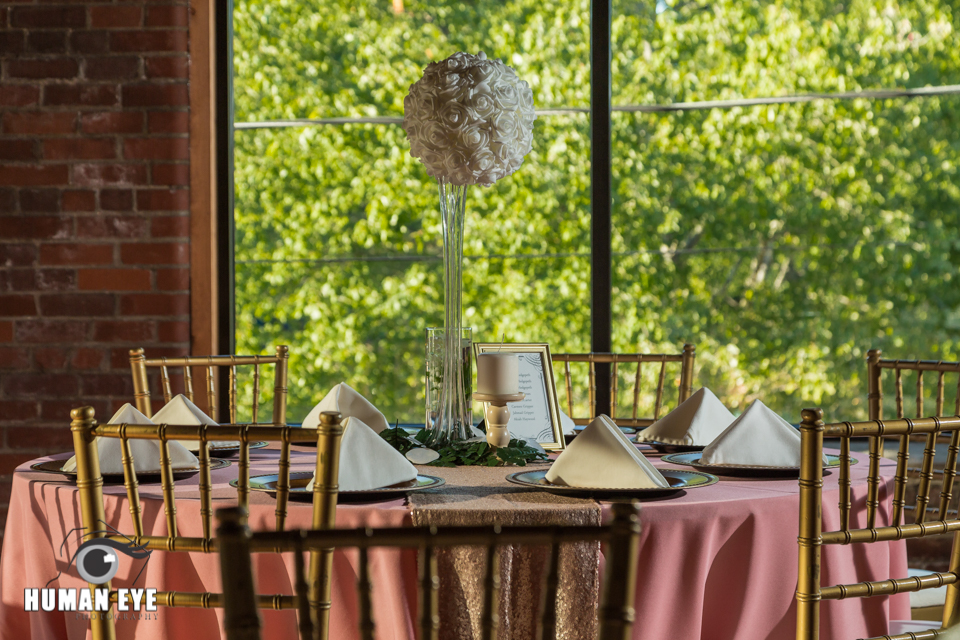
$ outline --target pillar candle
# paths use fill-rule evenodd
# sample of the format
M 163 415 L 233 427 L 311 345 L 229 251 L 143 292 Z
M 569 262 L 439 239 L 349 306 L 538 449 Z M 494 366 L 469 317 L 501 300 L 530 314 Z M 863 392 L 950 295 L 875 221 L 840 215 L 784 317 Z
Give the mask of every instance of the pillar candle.
M 477 355 L 477 392 L 482 394 L 499 395 L 507 395 L 519 393 L 519 361 L 516 353 L 486 353 Z

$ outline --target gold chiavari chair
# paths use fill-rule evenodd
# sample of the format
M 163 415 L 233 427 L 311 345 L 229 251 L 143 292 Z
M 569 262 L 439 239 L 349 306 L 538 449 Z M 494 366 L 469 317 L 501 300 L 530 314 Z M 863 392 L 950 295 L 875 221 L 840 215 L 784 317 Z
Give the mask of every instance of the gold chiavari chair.
M 680 354 L 628 354 L 606 353 L 571 354 L 552 354 L 553 363 L 562 362 L 567 413 L 577 425 L 588 425 L 596 414 L 596 363 L 612 363 L 610 392 L 611 402 L 610 414 L 618 426 L 643 428 L 652 424 L 661 417 L 666 382 L 667 363 L 680 363 L 678 398 L 678 404 L 687 399 L 692 393 L 696 347 L 688 342 Z M 588 363 L 588 417 L 574 417 L 574 397 L 570 363 Z M 653 413 L 652 417 L 639 417 L 639 411 L 643 365 L 659 365 Z M 635 365 L 631 418 L 617 416 L 619 387 L 618 376 L 620 365 Z
M 147 368 L 159 368 L 162 391 L 165 402 L 170 402 L 172 395 L 170 368 L 181 368 L 185 396 L 193 402 L 195 398 L 192 367 L 202 367 L 208 416 L 218 421 L 216 381 L 218 369 L 228 366 L 229 422 L 236 423 L 237 399 L 237 366 L 253 366 L 253 398 L 251 423 L 259 425 L 260 369 L 264 365 L 274 364 L 274 386 L 273 409 L 271 424 L 281 426 L 286 424 L 286 407 L 288 391 L 288 346 L 276 346 L 275 356 L 196 356 L 176 358 L 146 358 L 142 348 L 129 351 L 137 409 L 148 417 L 153 416 Z
M 92 406 L 72 410 L 71 432 L 73 436 L 84 540 L 105 537 L 154 551 L 212 553 L 216 548 L 216 540 L 212 534 L 212 501 L 211 460 L 208 443 L 214 441 L 239 441 L 241 446 L 238 467 L 237 501 L 244 510 L 249 503 L 249 445 L 258 441 L 279 442 L 281 446 L 276 491 L 276 529 L 281 532 L 285 525 L 290 487 L 290 444 L 301 442 L 317 442 L 316 481 L 314 487 L 311 526 L 317 530 L 334 527 L 338 488 L 339 448 L 343 431 L 340 413 L 324 411 L 317 429 L 267 425 L 161 425 L 97 424 Z M 199 484 L 202 537 L 185 537 L 178 534 L 173 472 L 169 455 L 169 440 L 199 440 Z M 145 535 L 138 481 L 129 443 L 133 439 L 157 440 L 160 444 L 160 473 L 167 535 Z M 97 438 L 115 438 L 120 440 L 122 464 L 132 530 L 121 535 L 108 535 L 105 529 L 106 521 Z M 212 593 L 189 593 L 168 591 L 157 593 L 157 604 L 162 606 L 214 608 L 223 607 L 223 595 Z M 329 573 L 332 555 L 321 557 L 312 553 L 310 573 L 311 578 L 310 599 L 319 606 L 329 606 L 329 583 L 321 584 L 318 575 Z M 115 632 L 112 619 L 91 615 L 92 640 L 114 640 Z M 256 603 L 263 608 L 288 609 L 296 605 L 293 596 L 261 598 Z M 90 584 L 91 589 L 111 586 Z M 111 601 L 116 601 L 116 592 L 111 592 Z
M 631 636 L 640 528 L 637 503 L 623 502 L 614 504 L 614 519 L 609 525 L 597 527 L 490 526 L 466 527 L 411 527 L 376 529 L 346 529 L 250 533 L 246 526 L 244 510 L 240 508 L 218 510 L 218 538 L 225 603 L 225 628 L 228 640 L 260 640 L 260 623 L 256 608 L 255 582 L 251 568 L 251 552 L 294 551 L 297 574 L 295 586 L 301 640 L 320 640 L 329 637 L 325 619 L 317 621 L 306 604 L 309 586 L 304 577 L 303 552 L 313 550 L 328 552 L 335 548 L 358 548 L 359 567 L 357 584 L 360 634 L 363 640 L 373 640 L 375 632 L 368 551 L 374 547 L 414 548 L 420 551 L 420 609 L 419 622 L 420 640 L 437 640 L 439 628 L 436 548 L 469 545 L 487 548 L 481 628 L 483 640 L 496 639 L 498 614 L 496 610 L 499 579 L 496 548 L 501 545 L 549 545 L 552 550 L 544 581 L 539 640 L 554 639 L 556 635 L 560 544 L 573 542 L 602 541 L 608 544 L 605 586 L 599 617 L 599 639 L 604 640 L 628 640 Z
M 818 640 L 820 601 L 888 595 L 948 586 L 942 621 L 944 629 L 960 622 L 960 609 L 957 605 L 960 597 L 960 519 L 948 515 L 960 443 L 960 417 L 938 417 L 842 423 L 823 425 L 821 409 L 806 409 L 802 411 L 801 436 L 799 567 L 797 593 L 797 640 Z M 922 576 L 827 586 L 820 585 L 820 558 L 823 545 L 877 543 L 925 537 L 954 532 L 954 539 L 948 571 Z M 929 477 L 922 477 L 917 502 L 917 522 L 899 525 L 904 497 L 908 450 L 898 459 L 894 487 L 892 523 L 886 526 L 877 526 L 878 498 L 881 479 L 879 471 L 880 447 L 872 443 L 885 436 L 936 435 L 949 433 L 950 439 L 944 477 L 935 519 L 924 520 L 930 487 Z M 824 437 L 840 439 L 840 466 L 838 470 L 840 530 L 823 532 L 821 518 L 823 479 L 821 460 Z M 850 528 L 851 507 L 850 439 L 867 436 L 871 442 L 867 483 L 867 528 Z M 937 638 L 939 629 L 883 636 L 884 640 L 923 640 Z M 932 469 L 935 447 L 924 450 L 921 469 Z

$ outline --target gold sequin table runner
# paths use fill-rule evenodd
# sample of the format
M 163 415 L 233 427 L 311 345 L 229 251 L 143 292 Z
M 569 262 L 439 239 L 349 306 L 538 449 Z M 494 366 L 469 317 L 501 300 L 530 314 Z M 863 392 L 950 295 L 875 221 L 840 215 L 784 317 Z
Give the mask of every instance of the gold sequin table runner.
M 446 485 L 436 490 L 409 494 L 409 501 L 414 526 L 536 525 L 601 525 L 601 508 L 596 502 L 523 489 L 506 481 L 507 470 L 503 468 L 471 467 L 444 468 L 420 467 L 421 472 L 445 478 Z M 438 551 L 438 570 L 440 578 L 440 640 L 470 640 L 479 638 L 486 550 L 478 547 L 459 547 Z M 527 640 L 534 637 L 542 595 L 542 581 L 549 556 L 547 547 L 510 546 L 499 549 L 500 579 L 499 640 Z M 599 589 L 599 543 L 577 543 L 563 546 L 561 557 L 557 639 L 575 640 L 594 638 Z

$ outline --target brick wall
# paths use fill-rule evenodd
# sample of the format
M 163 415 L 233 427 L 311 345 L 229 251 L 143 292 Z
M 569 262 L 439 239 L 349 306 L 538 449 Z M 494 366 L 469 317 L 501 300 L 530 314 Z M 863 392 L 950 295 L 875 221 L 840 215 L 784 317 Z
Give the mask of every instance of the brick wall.
M 0 2 L 0 346 L 0 528 L 5 520 L 12 471 L 19 463 L 43 454 L 70 450 L 69 410 L 80 403 L 94 405 L 99 417 L 107 418 L 116 406 L 133 399 L 127 354 L 130 347 L 147 346 L 149 355 L 184 354 L 189 348 L 188 85 L 188 5 L 184 2 Z

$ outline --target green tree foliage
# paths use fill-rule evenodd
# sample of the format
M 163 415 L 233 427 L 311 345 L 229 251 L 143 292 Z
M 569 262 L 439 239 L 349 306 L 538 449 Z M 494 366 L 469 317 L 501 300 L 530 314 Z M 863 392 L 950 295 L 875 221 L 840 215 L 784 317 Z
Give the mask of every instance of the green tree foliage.
M 865 352 L 873 346 L 894 357 L 957 358 L 960 315 L 957 163 L 960 158 L 960 96 L 935 96 L 908 100 L 824 100 L 809 103 L 663 113 L 614 113 L 614 343 L 616 351 L 678 351 L 683 341 L 698 344 L 698 377 L 735 408 L 758 396 L 790 419 L 804 403 L 820 403 L 837 419 L 863 416 Z M 410 155 L 405 134 L 396 123 L 236 131 L 238 351 L 257 352 L 283 342 L 291 346 L 291 419 L 300 418 L 335 382 L 346 381 L 371 397 L 390 419 L 417 420 L 422 414 L 424 329 L 442 324 L 441 244 L 436 184 Z M 589 3 L 486 0 L 453 3 L 242 0 L 235 5 L 235 90 L 237 121 L 401 115 L 403 98 L 426 64 L 462 49 L 501 58 L 531 84 L 538 109 L 589 106 Z M 960 78 L 957 1 L 867 2 L 680 0 L 665 3 L 615 1 L 613 104 L 636 105 L 953 84 Z M 590 282 L 589 121 L 586 114 L 543 115 L 536 123 L 534 148 L 519 172 L 488 188 L 472 187 L 467 204 L 464 316 L 477 341 L 546 341 L 557 351 L 588 351 Z

